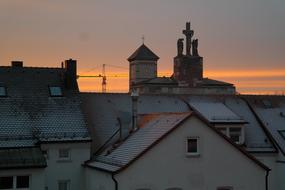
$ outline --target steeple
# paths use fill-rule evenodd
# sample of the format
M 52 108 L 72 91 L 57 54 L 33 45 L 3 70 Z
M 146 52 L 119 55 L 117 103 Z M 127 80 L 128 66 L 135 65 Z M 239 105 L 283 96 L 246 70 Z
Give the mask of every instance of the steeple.
M 157 61 L 159 58 L 156 54 L 147 47 L 144 43 L 128 58 L 130 65 L 129 73 L 130 72 L 129 82 L 130 88 L 129 87 L 130 93 L 133 89 L 133 85 L 146 80 L 156 78 L 157 76 Z
M 129 62 L 136 60 L 143 60 L 156 61 L 160 58 L 154 53 L 143 43 L 128 59 Z

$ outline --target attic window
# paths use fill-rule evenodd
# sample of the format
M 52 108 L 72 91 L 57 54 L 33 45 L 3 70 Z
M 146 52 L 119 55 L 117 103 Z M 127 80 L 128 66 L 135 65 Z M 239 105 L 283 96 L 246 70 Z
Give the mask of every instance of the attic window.
M 186 148 L 186 152 L 187 156 L 199 156 L 199 138 L 197 137 L 188 137 L 187 140 Z
M 7 96 L 6 87 L 2 86 L 0 86 L 0 97 L 6 97 Z
M 62 90 L 61 87 L 55 86 L 51 86 L 49 87 L 50 95 L 50 96 L 54 97 L 58 97 L 63 96 Z

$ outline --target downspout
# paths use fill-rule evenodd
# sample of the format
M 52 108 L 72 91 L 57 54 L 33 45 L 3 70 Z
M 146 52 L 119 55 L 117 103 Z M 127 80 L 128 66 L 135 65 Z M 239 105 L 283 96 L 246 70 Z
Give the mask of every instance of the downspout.
M 112 179 L 114 182 L 115 186 L 115 190 L 118 190 L 118 182 L 115 178 L 115 173 L 112 173 Z M 267 190 L 267 189 L 266 188 L 266 190 Z
M 266 171 L 265 184 L 265 190 L 266 190 L 270 189 L 268 187 L 268 179 L 270 170 L 268 170 Z

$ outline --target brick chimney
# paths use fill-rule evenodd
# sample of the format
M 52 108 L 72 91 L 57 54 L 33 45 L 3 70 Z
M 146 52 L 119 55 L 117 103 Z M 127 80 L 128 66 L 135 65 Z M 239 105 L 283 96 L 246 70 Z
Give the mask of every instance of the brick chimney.
M 65 74 L 65 83 L 67 88 L 70 89 L 78 89 L 77 80 L 76 81 L 77 77 L 77 62 L 76 60 L 68 59 L 70 60 L 65 60 L 64 64 Z

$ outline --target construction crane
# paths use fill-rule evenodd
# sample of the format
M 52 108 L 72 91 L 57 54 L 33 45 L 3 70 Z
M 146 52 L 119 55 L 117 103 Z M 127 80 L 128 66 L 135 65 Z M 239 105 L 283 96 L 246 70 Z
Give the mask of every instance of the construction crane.
M 107 64 L 102 64 L 102 73 L 98 75 L 77 75 L 77 78 L 83 77 L 86 78 L 98 78 L 96 77 L 102 78 L 102 93 L 106 93 L 107 85 L 106 67 L 106 65 L 110 67 L 112 67 L 122 69 L 129 69 L 124 67 L 118 66 Z M 108 76 L 111 77 L 119 77 L 116 75 L 112 75 L 114 76 Z M 95 69 L 93 67 L 92 69 L 87 72 L 89 72 Z

